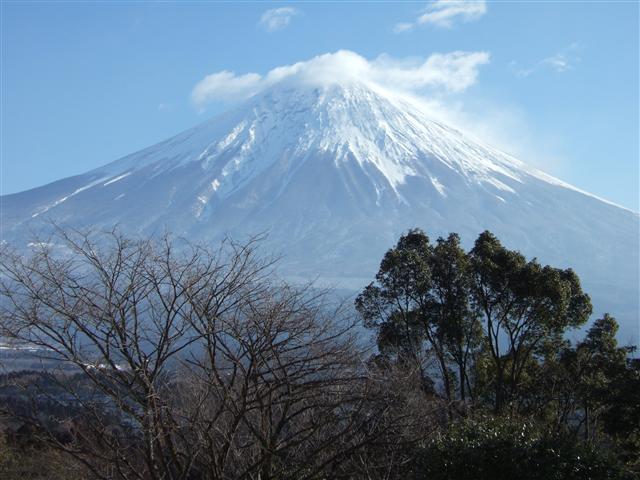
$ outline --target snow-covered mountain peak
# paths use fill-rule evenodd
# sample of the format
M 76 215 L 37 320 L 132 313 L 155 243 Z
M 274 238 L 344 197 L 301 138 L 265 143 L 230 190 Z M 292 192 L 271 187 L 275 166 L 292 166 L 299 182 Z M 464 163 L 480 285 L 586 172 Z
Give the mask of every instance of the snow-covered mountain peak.
M 394 193 L 397 200 L 405 202 L 399 189 L 409 177 L 420 177 L 428 180 L 441 195 L 446 195 L 444 184 L 437 172 L 445 166 L 445 172 L 462 176 L 467 182 L 491 185 L 499 190 L 514 191 L 500 179 L 505 176 L 519 182 L 523 174 L 545 177 L 512 157 L 473 140 L 456 130 L 432 119 L 419 102 L 390 92 L 367 82 L 351 81 L 342 84 L 332 83 L 321 85 L 292 84 L 285 82 L 270 87 L 229 112 L 164 142 L 98 170 L 114 178 L 135 170 L 151 167 L 156 174 L 178 168 L 190 162 L 198 162 L 208 180 L 209 187 L 199 196 L 223 198 L 242 187 L 266 170 L 287 158 L 283 182 L 298 168 L 313 157 L 313 161 L 330 161 L 334 168 L 343 168 L 345 164 L 355 162 L 378 192 L 386 190 Z
M 372 275 L 382 255 L 407 228 L 421 227 L 433 237 L 457 231 L 468 244 L 483 230 L 490 229 L 509 246 L 554 265 L 574 267 L 592 288 L 588 290 L 600 305 L 615 307 L 617 300 L 638 298 L 638 215 L 609 204 L 522 163 L 515 158 L 434 119 L 421 101 L 354 79 L 330 81 L 276 81 L 231 110 L 163 142 L 86 173 L 19 194 L 2 197 L 2 238 L 29 245 L 31 232 L 47 228 L 43 219 L 77 227 L 112 228 L 116 224 L 129 233 L 148 235 L 167 231 L 209 244 L 228 233 L 237 238 L 269 231 L 269 249 L 286 255 L 285 271 L 299 279 L 319 276 L 342 285 L 360 286 Z M 630 319 L 639 306 L 630 299 L 621 317 Z

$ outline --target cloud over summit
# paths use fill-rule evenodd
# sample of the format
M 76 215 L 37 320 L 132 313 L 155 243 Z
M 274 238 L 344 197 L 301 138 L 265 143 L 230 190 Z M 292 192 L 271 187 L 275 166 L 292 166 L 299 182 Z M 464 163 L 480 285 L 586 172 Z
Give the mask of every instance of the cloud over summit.
M 466 52 L 434 53 L 425 60 L 410 59 L 406 60 L 395 59 L 387 55 L 382 55 L 373 60 L 369 60 L 354 52 L 346 50 L 316 56 L 309 60 L 274 68 L 264 75 L 256 73 L 237 74 L 225 70 L 208 75 L 195 85 L 191 93 L 191 99 L 194 105 L 201 109 L 209 102 L 242 100 L 276 84 L 285 82 L 296 85 L 324 86 L 354 82 L 373 84 L 389 89 L 416 93 L 427 89 L 450 93 L 461 92 L 476 83 L 479 67 L 489 62 L 489 54 L 485 52 Z

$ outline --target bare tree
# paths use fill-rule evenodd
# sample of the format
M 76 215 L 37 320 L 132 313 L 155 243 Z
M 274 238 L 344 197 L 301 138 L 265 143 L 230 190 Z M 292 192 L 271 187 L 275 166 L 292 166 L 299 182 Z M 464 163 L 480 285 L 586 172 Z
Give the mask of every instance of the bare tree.
M 294 288 L 274 279 L 272 263 L 255 257 L 256 240 L 241 245 L 228 241 L 215 251 L 191 245 L 177 246 L 171 239 L 133 241 L 113 232 L 94 241 L 90 235 L 59 230 L 55 249 L 65 248 L 66 254 L 54 254 L 51 244 L 42 244 L 27 258 L 4 246 L 0 261 L 1 333 L 6 338 L 35 347 L 74 374 L 58 374 L 59 389 L 48 400 L 73 407 L 77 413 L 70 431 L 71 439 L 62 440 L 44 425 L 37 406 L 22 419 L 41 426 L 47 441 L 82 461 L 97 478 L 178 479 L 229 479 L 312 478 L 349 476 L 347 459 L 356 458 L 397 430 L 403 415 L 390 408 L 390 391 L 372 379 L 362 362 L 362 350 L 357 346 L 355 324 L 340 305 L 333 305 L 325 294 L 310 288 Z

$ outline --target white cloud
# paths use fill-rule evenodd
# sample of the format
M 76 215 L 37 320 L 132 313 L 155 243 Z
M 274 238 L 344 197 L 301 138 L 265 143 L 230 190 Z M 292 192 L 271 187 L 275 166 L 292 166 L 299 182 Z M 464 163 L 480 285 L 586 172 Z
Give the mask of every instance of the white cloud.
M 476 82 L 480 66 L 489 62 L 489 54 L 485 52 L 466 52 L 436 53 L 431 55 L 425 60 L 412 59 L 398 60 L 384 54 L 373 60 L 368 60 L 354 52 L 346 50 L 320 55 L 306 61 L 274 68 L 265 75 L 250 73 L 240 75 L 227 71 L 218 72 L 207 76 L 195 85 L 191 94 L 191 101 L 200 109 L 208 103 L 218 101 L 226 102 L 247 98 L 277 83 L 286 83 L 319 86 L 357 82 L 373 84 L 389 89 L 410 92 L 418 92 L 428 89 L 433 91 L 454 93 L 463 91 Z
M 252 73 L 240 75 L 225 70 L 220 72 L 214 73 L 207 76 L 199 82 L 193 89 L 191 94 L 191 98 L 194 104 L 201 106 L 212 100 L 223 100 L 232 101 L 248 97 L 257 92 L 261 83 L 262 78 L 259 74 Z
M 286 28 L 291 22 L 292 18 L 300 13 L 297 9 L 290 7 L 282 7 L 268 10 L 263 13 L 258 23 L 264 29 L 269 32 L 274 32 Z
M 520 77 L 526 77 L 530 75 L 535 71 L 535 67 L 530 67 L 528 68 L 522 67 L 517 61 L 513 60 L 509 63 L 509 67 L 515 76 Z
M 526 111 L 516 104 L 508 104 L 497 102 L 493 99 L 479 97 L 475 95 L 449 96 L 432 96 L 410 95 L 411 102 L 419 106 L 430 118 L 456 129 L 484 144 L 490 145 L 552 175 L 562 178 L 567 172 L 567 154 L 564 148 L 565 139 L 554 130 L 546 130 L 542 127 L 534 125 Z
M 426 7 L 421 15 L 412 23 L 406 22 L 402 22 L 395 25 L 394 29 L 394 33 L 404 33 L 413 30 L 416 26 L 423 25 L 432 25 L 443 28 L 451 28 L 456 21 L 469 22 L 477 20 L 487 13 L 487 6 L 485 0 L 437 0 L 432 2 Z
M 514 74 L 519 77 L 527 77 L 540 69 L 549 68 L 558 73 L 564 73 L 574 68 L 575 64 L 580 62 L 581 58 L 578 56 L 577 51 L 579 48 L 579 44 L 575 42 L 556 53 L 539 61 L 532 66 L 524 68 L 519 66 L 517 62 L 512 61 L 510 65 Z
M 425 13 L 420 16 L 417 21 L 420 24 L 432 24 L 439 27 L 450 28 L 453 24 L 454 20 L 459 19 L 464 22 L 468 22 L 476 20 L 483 16 L 487 12 L 486 2 L 483 0 L 437 0 L 428 6 Z
M 395 33 L 403 33 L 412 31 L 414 29 L 414 25 L 413 23 L 403 22 L 399 22 L 394 26 L 393 31 Z
M 564 72 L 572 68 L 570 61 L 564 54 L 559 53 L 545 59 L 541 62 L 548 65 L 558 72 Z

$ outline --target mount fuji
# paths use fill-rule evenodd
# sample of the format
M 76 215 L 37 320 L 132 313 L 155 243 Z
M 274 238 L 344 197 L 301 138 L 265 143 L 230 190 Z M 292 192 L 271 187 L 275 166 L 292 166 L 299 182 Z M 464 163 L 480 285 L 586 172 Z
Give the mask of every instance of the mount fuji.
M 372 279 L 383 253 L 409 228 L 420 227 L 433 238 L 457 231 L 469 247 L 482 230 L 491 230 L 508 246 L 556 267 L 574 267 L 592 297 L 596 315 L 608 310 L 621 321 L 620 340 L 638 342 L 639 247 L 640 215 L 582 191 L 433 119 L 420 103 L 364 81 L 302 86 L 284 82 L 271 85 L 230 111 L 167 140 L 96 169 L 31 190 L 2 197 L 1 227 L 3 241 L 26 246 L 33 232 L 46 232 L 47 220 L 75 227 L 111 228 L 115 225 L 132 234 L 151 235 L 169 231 L 197 242 L 214 243 L 227 234 L 239 239 L 261 232 L 269 233 L 263 248 L 282 255 L 281 272 L 291 279 L 315 278 L 344 288 L 359 289 Z

